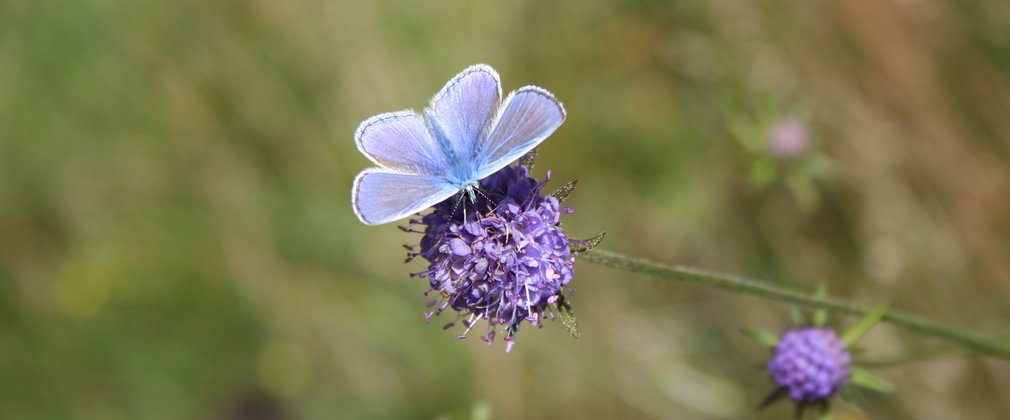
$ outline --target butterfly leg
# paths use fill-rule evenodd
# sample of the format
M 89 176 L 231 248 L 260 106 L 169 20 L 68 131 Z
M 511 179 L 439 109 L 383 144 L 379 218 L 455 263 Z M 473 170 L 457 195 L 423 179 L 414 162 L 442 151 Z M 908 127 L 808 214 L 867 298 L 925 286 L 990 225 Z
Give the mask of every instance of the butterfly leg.
M 450 219 L 454 218 L 458 209 L 459 209 L 460 204 L 464 204 L 463 207 L 463 211 L 464 215 L 463 220 L 464 222 L 466 219 L 466 210 L 465 203 L 463 203 L 464 196 L 461 191 L 454 205 L 449 216 Z

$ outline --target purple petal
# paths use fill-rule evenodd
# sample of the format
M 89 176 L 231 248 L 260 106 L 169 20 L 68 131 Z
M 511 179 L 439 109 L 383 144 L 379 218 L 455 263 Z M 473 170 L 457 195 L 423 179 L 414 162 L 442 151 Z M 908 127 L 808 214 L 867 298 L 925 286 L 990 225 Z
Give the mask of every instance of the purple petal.
M 449 243 L 451 250 L 452 254 L 459 256 L 465 256 L 470 254 L 471 252 L 469 245 L 463 240 L 458 238 L 453 238 Z

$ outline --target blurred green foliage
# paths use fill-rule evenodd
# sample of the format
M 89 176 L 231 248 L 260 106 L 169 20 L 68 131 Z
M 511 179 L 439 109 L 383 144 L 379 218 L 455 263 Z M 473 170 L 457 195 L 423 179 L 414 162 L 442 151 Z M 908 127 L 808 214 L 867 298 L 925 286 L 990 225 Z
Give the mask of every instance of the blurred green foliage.
M 539 150 L 538 170 L 552 169 L 556 182 L 580 178 L 565 227 L 576 238 L 609 231 L 604 247 L 635 255 L 738 272 L 813 289 L 818 283 L 867 306 L 879 303 L 995 334 L 1010 327 L 1010 45 L 1010 6 L 997 0 L 785 2 L 606 0 L 517 1 L 11 0 L 0 3 L 0 419 L 565 418 L 783 418 L 789 407 L 754 410 L 771 385 L 761 367 L 767 352 L 735 331 L 746 327 L 787 328 L 788 307 L 579 264 L 573 285 L 583 338 L 575 343 L 559 323 L 521 333 L 511 355 L 422 322 L 423 282 L 408 278 L 400 244 L 418 240 L 390 226 L 365 227 L 354 218 L 349 203 L 350 180 L 369 163 L 352 146 L 357 123 L 379 112 L 422 107 L 447 79 L 469 64 L 485 61 L 499 69 L 506 90 L 533 83 L 555 92 L 569 110 L 567 123 Z M 1003 362 L 971 357 L 921 362 L 880 372 L 897 390 L 888 396 L 867 395 L 862 402 L 868 415 L 843 405 L 839 418 L 1000 418 L 1010 407 L 1010 368 Z M 811 145 L 803 157 L 782 161 L 767 153 L 768 127 L 783 118 L 801 118 L 809 133 Z M 865 337 L 866 358 L 912 354 L 937 345 L 882 326 Z

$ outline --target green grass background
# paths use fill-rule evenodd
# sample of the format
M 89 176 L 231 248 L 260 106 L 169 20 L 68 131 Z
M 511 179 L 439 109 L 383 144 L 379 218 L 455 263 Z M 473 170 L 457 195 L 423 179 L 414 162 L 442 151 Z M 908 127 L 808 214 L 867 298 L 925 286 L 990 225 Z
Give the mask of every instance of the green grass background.
M 0 419 L 658 418 L 771 419 L 791 416 L 789 405 L 754 410 L 772 385 L 761 368 L 767 352 L 736 331 L 747 326 L 781 331 L 792 324 L 788 306 L 580 263 L 573 284 L 583 339 L 575 342 L 558 322 L 521 332 L 512 354 L 422 322 L 424 282 L 409 278 L 401 244 L 418 240 L 392 226 L 365 227 L 352 214 L 348 194 L 354 174 L 370 164 L 353 146 L 353 132 L 360 121 L 379 112 L 422 107 L 444 82 L 469 64 L 487 62 L 500 72 L 506 91 L 533 83 L 553 91 L 568 109 L 568 121 L 541 147 L 537 173 L 552 169 L 555 184 L 580 179 L 564 227 L 574 238 L 609 232 L 602 247 L 643 257 L 744 274 L 811 290 L 823 283 L 835 294 L 867 306 L 881 303 L 994 336 L 1010 331 L 1010 5 L 996 0 L 657 1 L 543 0 L 470 1 L 228 0 L 8 0 L 0 3 Z M 1010 410 L 1010 363 L 972 356 L 927 360 L 877 371 L 898 387 L 894 395 L 855 393 L 857 405 L 839 404 L 838 418 L 999 419 Z M 946 346 L 881 325 L 863 341 L 865 360 L 912 356 Z M 800 118 L 810 130 L 811 148 L 803 158 L 785 163 L 771 158 L 766 146 L 769 128 L 782 118 Z

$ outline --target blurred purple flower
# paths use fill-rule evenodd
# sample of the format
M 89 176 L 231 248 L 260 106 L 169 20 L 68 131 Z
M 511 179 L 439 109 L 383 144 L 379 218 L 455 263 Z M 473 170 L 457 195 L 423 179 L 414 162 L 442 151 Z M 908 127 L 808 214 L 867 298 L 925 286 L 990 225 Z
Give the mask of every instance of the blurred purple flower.
M 768 371 L 778 386 L 784 388 L 790 398 L 801 403 L 812 403 L 821 401 L 832 396 L 843 386 L 848 383 L 851 369 L 851 358 L 845 344 L 832 329 L 820 327 L 803 327 L 787 331 L 776 346 L 773 357 L 768 363 Z
M 545 315 L 553 319 L 554 315 L 547 306 L 558 300 L 562 287 L 567 287 L 573 276 L 574 259 L 569 248 L 569 239 L 559 226 L 561 214 L 572 212 L 551 195 L 541 195 L 540 190 L 548 180 L 539 181 L 531 177 L 526 166 L 516 165 L 502 170 L 480 181 L 479 192 L 474 203 L 466 197 L 455 196 L 435 206 L 432 212 L 410 222 L 413 227 L 424 227 L 419 251 L 408 253 L 408 262 L 419 256 L 428 261 L 428 268 L 414 275 L 427 278 L 431 287 L 426 293 L 437 292 L 440 297 L 429 302 L 429 307 L 438 307 L 424 314 L 427 321 L 450 307 L 457 312 L 456 319 L 446 325 L 446 329 L 461 321 L 466 329 L 458 338 L 463 338 L 481 319 L 487 322 L 487 331 L 481 338 L 491 345 L 500 325 L 505 335 L 507 352 L 514 344 L 514 336 L 523 321 L 539 327 Z
M 776 158 L 783 160 L 792 160 L 798 158 L 806 151 L 809 146 L 809 134 L 806 125 L 799 119 L 790 117 L 778 121 L 773 127 L 769 134 L 769 149 L 771 154 Z

